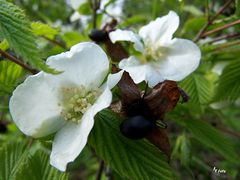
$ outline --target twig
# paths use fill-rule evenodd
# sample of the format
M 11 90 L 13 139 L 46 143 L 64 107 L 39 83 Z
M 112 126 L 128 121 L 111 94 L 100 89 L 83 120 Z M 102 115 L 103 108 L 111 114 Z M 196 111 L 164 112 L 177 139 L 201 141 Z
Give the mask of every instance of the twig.
M 240 44 L 240 41 L 233 41 L 235 42 L 230 42 L 223 44 L 222 45 L 217 47 L 211 50 L 214 51 L 218 51 L 232 46 Z
M 224 29 L 226 29 L 230 27 L 235 25 L 240 24 L 240 19 L 238 20 L 237 20 L 228 24 L 225 25 L 212 30 L 206 32 L 201 35 L 201 37 L 204 37 L 214 33 L 220 31 Z
M 94 30 L 96 27 L 97 14 L 97 10 L 100 8 L 101 0 L 90 0 L 90 5 L 93 11 L 92 17 L 93 16 L 92 18 L 94 19 L 92 19 L 93 25 Z
M 208 42 L 206 42 L 210 44 L 221 40 L 227 39 L 236 38 L 240 37 L 240 33 L 232 33 L 234 34 L 229 34 L 218 37 Z
M 202 28 L 198 33 L 194 39 L 193 41 L 196 42 L 200 39 L 207 29 L 214 21 L 226 8 L 230 5 L 233 0 L 229 0 L 220 8 L 219 9 L 216 13 L 212 18 L 207 17 L 208 19 L 208 21 Z
M 227 134 L 234 136 L 238 138 L 240 138 L 240 133 L 236 132 L 233 131 L 222 126 L 217 126 L 218 129 Z
M 66 48 L 65 44 L 62 43 L 53 39 L 51 39 L 45 36 L 41 36 L 41 37 L 55 45 L 59 46 L 64 49 L 67 50 L 67 46 Z
M 96 180 L 101 180 L 101 178 L 104 168 L 104 161 L 102 160 L 100 160 L 99 164 L 99 168 L 97 173 Z
M 8 53 L 4 51 L 3 52 L 0 48 L 0 54 L 4 57 L 15 63 L 19 65 L 28 71 L 33 74 L 36 74 L 38 71 L 35 69 L 34 69 L 28 65 L 24 63 L 19 59 Z

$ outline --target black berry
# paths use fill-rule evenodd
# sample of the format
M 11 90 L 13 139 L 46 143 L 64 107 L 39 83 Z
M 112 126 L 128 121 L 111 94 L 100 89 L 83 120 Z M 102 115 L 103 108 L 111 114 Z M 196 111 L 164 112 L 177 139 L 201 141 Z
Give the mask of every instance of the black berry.
M 89 33 L 89 35 L 88 35 L 90 39 L 96 42 L 102 42 L 107 40 L 108 38 L 108 33 L 98 29 L 92 29 Z
M 121 133 L 126 137 L 132 139 L 140 139 L 146 137 L 148 133 L 152 130 L 155 124 L 153 121 L 147 119 L 143 116 L 137 115 L 139 116 L 134 116 L 126 119 L 121 123 L 120 128 Z

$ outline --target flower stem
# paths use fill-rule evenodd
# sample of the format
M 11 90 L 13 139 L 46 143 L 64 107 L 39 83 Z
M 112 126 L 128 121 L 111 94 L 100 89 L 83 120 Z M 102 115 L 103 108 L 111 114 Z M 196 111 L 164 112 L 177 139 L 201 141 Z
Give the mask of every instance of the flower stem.
M 3 52 L 0 48 L 0 54 L 4 57 L 13 62 L 19 65 L 28 71 L 32 74 L 36 74 L 38 71 L 35 69 L 34 69 L 28 65 L 24 63 L 19 59 L 8 53 L 4 51 Z
M 194 39 L 193 41 L 196 42 L 203 37 L 203 35 L 206 31 L 209 26 L 212 25 L 212 24 L 217 17 L 231 4 L 233 0 L 229 0 L 220 8 L 219 9 L 213 17 L 211 18 L 207 15 L 208 22 L 207 20 L 207 22 L 198 33 Z M 206 4 L 208 5 L 208 3 Z M 206 7 L 208 8 L 210 7 Z

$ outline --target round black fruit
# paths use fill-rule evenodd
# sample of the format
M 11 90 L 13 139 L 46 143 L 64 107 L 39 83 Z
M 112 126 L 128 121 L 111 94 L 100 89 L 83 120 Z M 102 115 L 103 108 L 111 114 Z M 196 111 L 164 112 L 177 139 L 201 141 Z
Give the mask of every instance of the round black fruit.
M 134 116 L 126 119 L 121 123 L 120 128 L 121 133 L 126 137 L 132 139 L 140 139 L 146 137 L 148 133 L 152 130 L 154 126 L 154 122 L 150 120 L 147 119 L 143 116 L 137 115 L 139 116 Z
M 103 30 L 96 29 L 92 29 L 88 35 L 90 39 L 96 42 L 102 42 L 107 40 L 108 39 L 108 35 L 107 32 L 101 31 Z

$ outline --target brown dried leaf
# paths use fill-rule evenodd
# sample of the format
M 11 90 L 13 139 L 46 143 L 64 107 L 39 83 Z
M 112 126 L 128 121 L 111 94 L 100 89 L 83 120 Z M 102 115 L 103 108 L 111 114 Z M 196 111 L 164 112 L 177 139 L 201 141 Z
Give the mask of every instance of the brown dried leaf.
M 113 44 L 110 40 L 108 40 L 104 42 L 104 44 L 106 48 L 106 50 L 108 54 L 114 62 L 118 62 L 125 58 L 127 58 L 129 56 L 127 52 L 120 43 L 117 42 Z
M 127 106 L 132 104 L 140 99 L 141 99 L 141 94 L 137 86 L 134 82 L 130 76 L 128 72 L 124 72 L 121 79 L 118 84 L 118 86 L 120 90 L 121 98 L 123 106 Z
M 180 94 L 179 89 L 176 82 L 174 81 L 166 80 L 163 82 L 158 84 L 153 88 L 151 92 L 144 97 L 144 100 L 153 114 L 156 118 L 162 119 L 165 113 L 173 109 L 176 105 L 180 97 Z
M 171 150 L 169 139 L 165 130 L 163 129 L 158 128 L 156 127 L 147 137 L 148 141 L 150 142 L 160 149 L 163 153 L 165 153 L 168 158 L 168 162 L 169 160 L 170 162 Z

